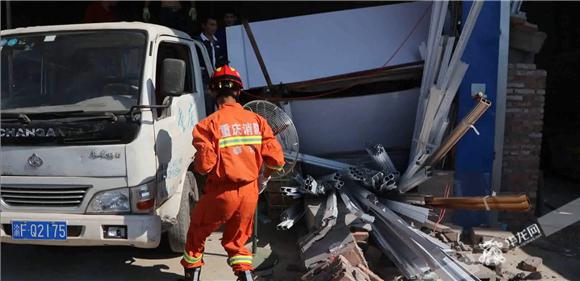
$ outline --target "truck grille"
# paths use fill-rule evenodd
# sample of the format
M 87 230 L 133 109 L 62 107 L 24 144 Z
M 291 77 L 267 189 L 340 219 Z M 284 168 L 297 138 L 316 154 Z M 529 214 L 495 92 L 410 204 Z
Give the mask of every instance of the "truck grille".
M 3 202 L 9 206 L 22 207 L 78 207 L 82 202 L 89 186 L 64 186 L 60 185 L 56 186 L 46 185 L 38 186 L 40 185 L 2 185 L 0 188 L 0 196 Z

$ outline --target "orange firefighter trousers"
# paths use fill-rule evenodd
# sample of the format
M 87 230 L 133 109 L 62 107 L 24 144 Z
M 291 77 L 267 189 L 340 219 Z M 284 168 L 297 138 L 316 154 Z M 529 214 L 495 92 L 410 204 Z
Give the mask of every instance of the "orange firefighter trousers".
M 192 213 L 192 217 L 188 234 L 188 238 L 186 246 L 186 252 L 182 261 L 182 265 L 187 268 L 197 267 L 203 265 L 203 255 L 205 240 L 213 231 L 216 231 L 223 223 L 224 227 L 222 241 L 222 245 L 228 253 L 228 262 L 234 271 L 252 270 L 252 254 L 248 249 L 244 247 L 245 242 L 249 239 L 252 233 L 254 214 L 258 200 L 258 191 L 257 180 L 239 187 L 234 185 L 229 186 L 219 185 L 213 185 L 208 182 L 205 187 L 207 191 L 201 198 Z

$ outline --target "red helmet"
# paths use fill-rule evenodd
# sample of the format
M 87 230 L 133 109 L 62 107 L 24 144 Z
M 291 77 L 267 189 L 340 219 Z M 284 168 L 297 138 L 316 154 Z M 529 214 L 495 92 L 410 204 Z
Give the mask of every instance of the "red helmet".
M 217 68 L 213 74 L 210 83 L 210 89 L 214 92 L 220 89 L 232 89 L 239 90 L 243 88 L 243 83 L 239 74 L 237 70 L 227 65 Z

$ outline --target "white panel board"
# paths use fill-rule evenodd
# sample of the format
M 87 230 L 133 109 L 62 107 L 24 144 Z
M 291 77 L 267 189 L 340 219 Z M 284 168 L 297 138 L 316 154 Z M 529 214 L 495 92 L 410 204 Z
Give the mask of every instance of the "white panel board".
M 410 3 L 396 4 L 287 18 L 249 23 L 274 84 L 296 82 L 382 67 L 396 51 L 397 53 L 387 65 L 392 65 L 420 61 L 419 46 L 427 38 L 430 9 L 430 2 L 412 2 Z M 237 67 L 245 81 L 246 88 L 265 86 L 266 84 L 250 43 L 242 26 L 238 25 L 227 28 L 228 55 L 232 66 Z
M 367 143 L 379 143 L 387 147 L 410 147 L 419 90 L 419 88 L 404 91 L 355 97 L 294 101 L 290 103 L 293 119 L 298 131 L 301 152 L 316 155 L 363 150 Z

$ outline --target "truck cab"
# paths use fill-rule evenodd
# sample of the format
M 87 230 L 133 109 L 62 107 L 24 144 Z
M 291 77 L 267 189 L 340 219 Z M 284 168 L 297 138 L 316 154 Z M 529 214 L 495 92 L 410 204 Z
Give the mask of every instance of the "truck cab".
M 183 251 L 189 221 L 190 209 L 199 195 L 195 179 L 189 168 L 195 152 L 192 142 L 192 131 L 195 124 L 205 116 L 204 95 L 204 77 L 211 77 L 211 66 L 205 48 L 185 33 L 162 26 L 135 22 L 121 22 L 20 28 L 1 31 L 1 144 L 0 233 L 1 241 L 8 243 L 81 246 L 102 245 L 125 245 L 143 248 L 154 248 L 159 245 L 162 233 L 166 231 L 172 251 Z

